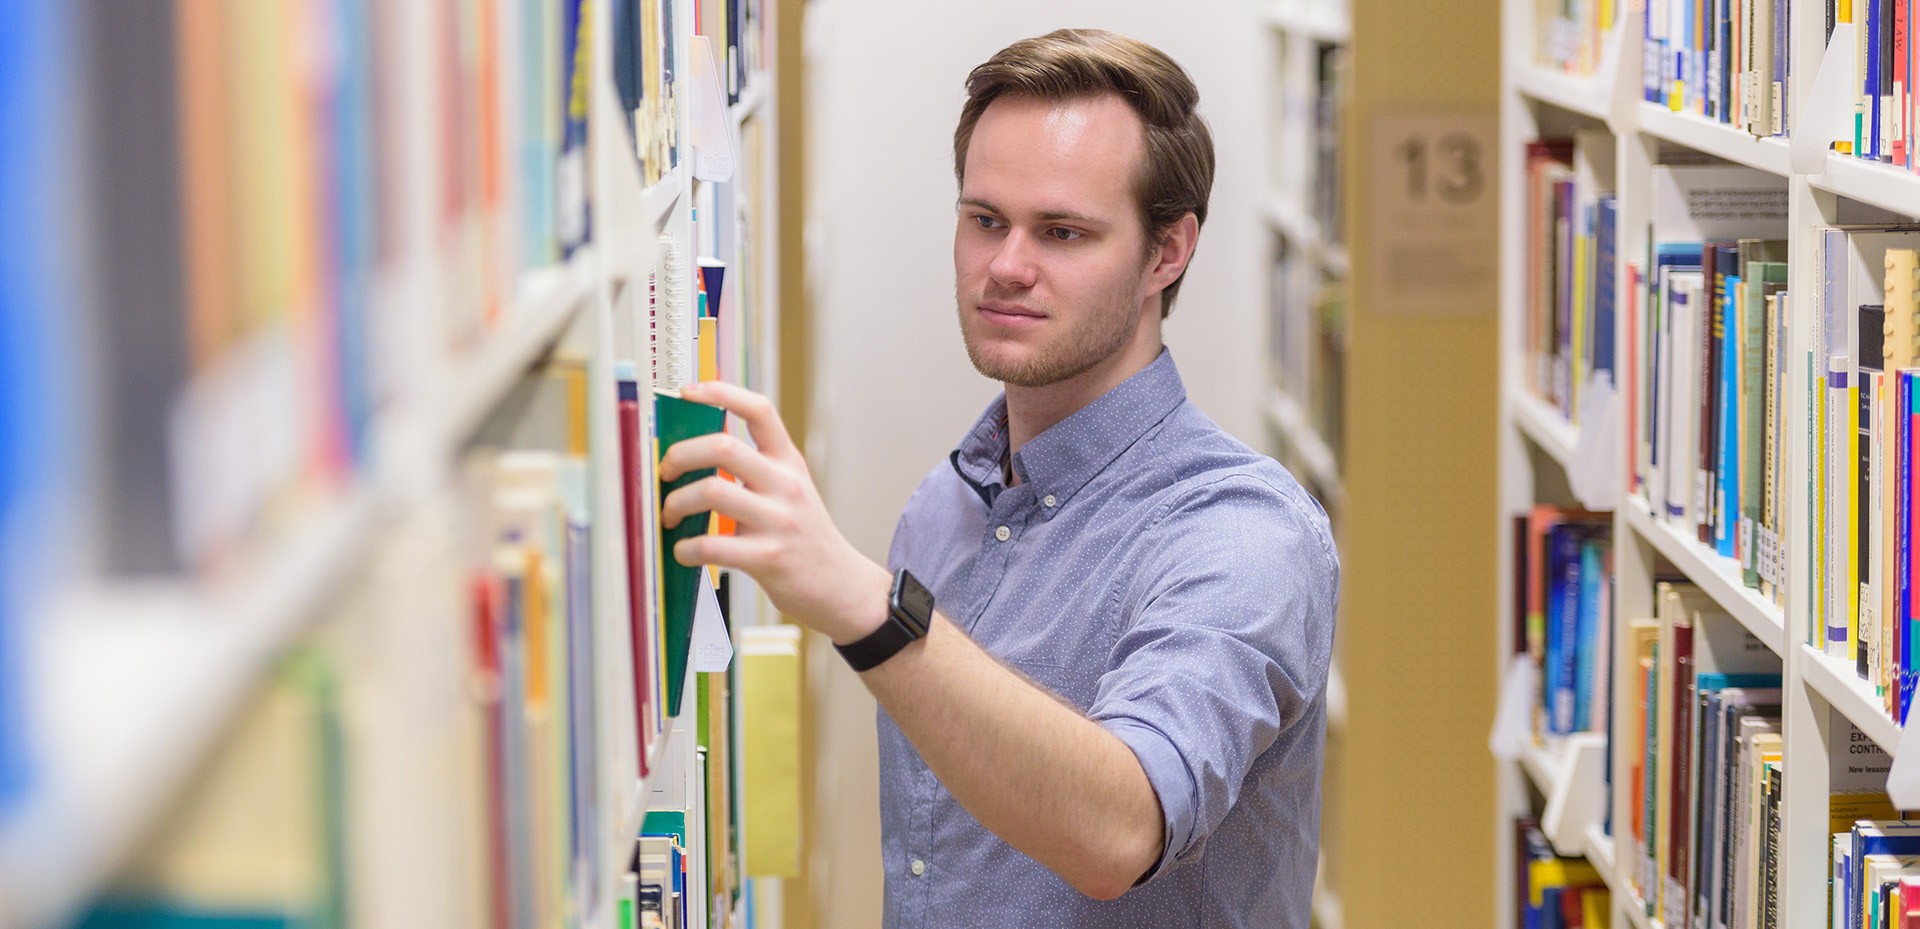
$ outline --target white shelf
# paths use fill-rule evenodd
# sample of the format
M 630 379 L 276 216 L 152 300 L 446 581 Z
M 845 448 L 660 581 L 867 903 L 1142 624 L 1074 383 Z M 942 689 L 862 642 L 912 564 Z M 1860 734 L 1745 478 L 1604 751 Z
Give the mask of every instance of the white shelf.
M 1829 152 L 1823 173 L 1807 176 L 1813 187 L 1831 192 L 1846 198 L 1910 217 L 1920 217 L 1920 175 L 1900 168 Z
M 1644 100 L 1636 111 L 1639 130 L 1647 134 L 1731 162 L 1744 165 L 1785 178 L 1792 174 L 1788 143 L 1781 139 L 1757 137 L 1743 130 L 1698 115 L 1677 112 Z
M 585 248 L 567 264 L 530 273 L 500 328 L 463 357 L 454 360 L 436 393 L 411 407 L 382 412 L 373 426 L 376 457 L 368 479 L 339 497 L 314 506 L 306 523 L 215 578 L 101 585 L 59 593 L 54 599 L 29 703 L 45 745 L 38 756 L 38 789 L 21 815 L 0 831 L 0 925 L 48 925 L 80 905 L 155 818 L 281 654 L 296 643 L 365 556 L 388 518 L 404 512 L 452 469 L 465 441 L 593 297 L 594 252 Z
M 1543 795 L 1549 795 L 1559 782 L 1562 775 L 1559 759 L 1543 745 L 1534 742 L 1521 756 L 1520 765 L 1538 791 Z
M 1601 821 L 1605 798 L 1604 764 L 1606 737 L 1603 733 L 1583 732 L 1549 737 L 1546 741 L 1530 744 L 1521 756 L 1521 765 L 1547 802 L 1540 818 L 1540 828 L 1557 853 L 1566 856 L 1586 855 L 1588 837 Z
M 1297 247 L 1305 251 L 1321 265 L 1323 271 L 1331 277 L 1344 278 L 1350 275 L 1350 258 L 1344 245 L 1327 242 L 1319 222 L 1288 198 L 1278 195 L 1270 195 L 1265 203 L 1264 216 L 1270 228 Z
M 0 833 L 0 925 L 52 925 L 73 912 L 126 854 L 219 737 L 280 654 L 298 638 L 323 603 L 365 555 L 378 510 L 373 494 L 361 491 L 318 511 L 311 524 L 211 588 L 178 581 L 72 592 L 56 600 L 32 647 L 29 711 L 38 743 L 34 793 Z
M 729 107 L 729 113 L 733 123 L 737 127 L 744 125 L 746 121 L 756 115 L 767 99 L 768 76 L 761 72 L 756 72 L 748 76 L 747 86 L 741 93 L 738 101 Z
M 1349 15 L 1343 4 L 1329 3 L 1324 0 L 1269 0 L 1264 6 L 1264 17 L 1270 26 L 1279 31 L 1301 35 L 1327 44 L 1343 44 L 1350 41 L 1351 27 Z
M 1743 582 L 1737 562 L 1706 549 L 1694 538 L 1650 514 L 1649 505 L 1643 497 L 1633 496 L 1628 499 L 1619 511 L 1628 525 L 1693 582 L 1779 656 L 1786 655 L 1785 619 L 1779 608 Z
M 1599 121 L 1606 122 L 1608 113 L 1608 101 L 1597 78 L 1571 75 L 1532 64 L 1512 64 L 1509 69 L 1514 88 L 1524 97 Z
M 1302 463 L 1312 480 L 1338 503 L 1344 499 L 1344 487 L 1335 457 L 1331 449 L 1308 421 L 1305 412 L 1294 398 L 1276 387 L 1269 387 L 1264 407 L 1264 413 L 1270 426 L 1277 431 Z
M 1561 466 L 1562 470 L 1571 470 L 1579 437 L 1579 429 L 1546 402 L 1522 390 L 1510 389 L 1508 394 L 1514 422 L 1519 431 Z
M 522 285 L 502 328 L 485 337 L 481 345 L 462 360 L 457 361 L 440 405 L 426 410 L 425 422 L 405 420 L 385 424 L 390 431 L 428 425 L 457 446 L 474 431 L 549 348 L 594 295 L 595 259 L 591 247 L 578 251 L 568 263 L 530 272 Z M 458 448 L 446 448 L 442 452 L 450 457 Z
M 1621 877 L 1616 871 L 1616 861 L 1613 838 L 1604 834 L 1601 822 L 1596 822 L 1589 825 L 1585 838 L 1586 856 L 1616 897 L 1620 895 L 1622 889 L 1617 885 Z
M 663 223 L 680 199 L 686 186 L 686 166 L 684 162 L 673 168 L 657 182 L 643 190 L 641 215 L 644 221 L 657 226 Z
M 1630 923 L 1637 929 L 1664 929 L 1663 921 L 1647 915 L 1645 911 L 1645 902 L 1628 887 L 1621 896 L 1625 899 L 1621 907 L 1627 916 Z
M 1803 643 L 1799 646 L 1802 650 L 1802 678 L 1811 689 L 1890 754 L 1894 752 L 1900 735 L 1899 727 L 1883 708 L 1882 700 L 1874 693 L 1871 685 L 1856 674 L 1854 669 L 1839 660 L 1826 655 Z

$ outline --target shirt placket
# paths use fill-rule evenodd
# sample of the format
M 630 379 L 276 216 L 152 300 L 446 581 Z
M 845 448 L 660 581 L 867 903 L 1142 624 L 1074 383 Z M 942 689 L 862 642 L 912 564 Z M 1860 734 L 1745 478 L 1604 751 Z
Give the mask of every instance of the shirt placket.
M 1033 493 L 1025 486 L 1001 491 L 989 507 L 979 549 L 965 571 L 965 584 L 972 602 L 960 622 L 970 632 L 984 614 L 1005 577 L 1016 544 L 1022 536 L 1032 505 Z M 917 808 L 913 819 L 912 840 L 904 850 L 904 860 L 893 865 L 901 869 L 901 877 L 913 890 L 908 896 L 913 902 L 910 926 L 931 926 L 930 918 L 943 874 L 934 849 L 933 814 L 944 791 L 933 771 L 922 762 L 918 766 Z

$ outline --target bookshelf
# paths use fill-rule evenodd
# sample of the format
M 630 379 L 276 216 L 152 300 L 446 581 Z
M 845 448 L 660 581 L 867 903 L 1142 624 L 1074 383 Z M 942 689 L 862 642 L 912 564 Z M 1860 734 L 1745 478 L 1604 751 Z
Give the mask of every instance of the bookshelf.
M 1347 46 L 1351 39 L 1350 14 L 1345 0 L 1264 0 L 1269 62 L 1266 189 L 1261 212 L 1269 235 L 1268 365 L 1260 408 L 1273 453 L 1327 510 L 1337 539 L 1341 536 L 1347 493 L 1341 466 L 1343 395 L 1347 347 L 1345 296 L 1350 262 L 1343 238 L 1340 196 L 1343 168 L 1339 142 L 1346 92 Z M 1340 929 L 1346 920 L 1338 875 L 1340 853 L 1333 821 L 1348 703 L 1338 644 L 1327 687 L 1326 796 L 1323 803 L 1321 860 L 1314 888 L 1313 924 L 1321 929 Z
M 1280 460 L 1308 481 L 1311 490 L 1335 513 L 1342 494 L 1338 467 L 1341 409 L 1340 393 L 1346 341 L 1343 296 L 1350 265 L 1340 231 L 1338 197 L 1340 170 L 1337 141 L 1344 83 L 1347 13 L 1342 3 L 1325 0 L 1275 0 L 1264 8 L 1270 29 L 1271 69 L 1268 134 L 1268 187 L 1263 211 L 1271 237 L 1272 264 L 1269 293 L 1269 381 L 1263 409 Z
M 1528 262 L 1520 256 L 1527 228 L 1525 145 L 1535 139 L 1595 138 L 1610 154 L 1598 168 L 1599 187 L 1617 198 L 1619 260 L 1615 277 L 1599 282 L 1620 306 L 1646 312 L 1645 279 L 1631 277 L 1630 266 L 1644 272 L 1649 249 L 1676 206 L 1653 178 L 1666 165 L 1741 166 L 1784 195 L 1784 208 L 1765 238 L 1785 241 L 1786 286 L 1780 335 L 1790 370 L 1775 387 L 1785 417 L 1778 438 L 1784 595 L 1777 599 L 1747 585 L 1739 562 L 1701 542 L 1692 529 L 1657 511 L 1642 488 L 1631 488 L 1635 463 L 1628 457 L 1608 531 L 1613 553 L 1611 651 L 1615 668 L 1611 697 L 1615 720 L 1634 712 L 1625 695 L 1639 683 L 1628 620 L 1655 616 L 1657 579 L 1678 579 L 1697 588 L 1707 610 L 1730 618 L 1771 656 L 1780 676 L 1780 768 L 1786 786 L 1779 821 L 1778 925 L 1826 926 L 1831 855 L 1829 807 L 1844 791 L 1837 778 L 1861 745 L 1849 741 L 1852 728 L 1891 757 L 1902 732 L 1874 686 L 1852 664 L 1808 644 L 1826 638 L 1820 605 L 1809 592 L 1823 570 L 1816 537 L 1832 535 L 1807 526 L 1820 493 L 1812 472 L 1822 450 L 1804 412 L 1820 399 L 1799 368 L 1815 349 L 1822 227 L 1846 223 L 1909 223 L 1920 216 L 1920 174 L 1833 150 L 1797 164 L 1789 137 L 1759 137 L 1737 126 L 1640 98 L 1646 43 L 1640 9 L 1621 6 L 1622 18 L 1599 38 L 1619 51 L 1591 77 L 1571 75 L 1536 61 L 1537 4 L 1502 2 L 1504 55 L 1501 97 L 1503 178 L 1502 351 L 1504 441 L 1539 448 L 1541 456 L 1507 456 L 1502 469 L 1503 518 L 1535 503 L 1566 503 L 1567 442 L 1577 427 L 1527 386 Z M 1780 33 L 1792 58 L 1790 114 L 1852 110 L 1853 99 L 1814 99 L 1815 76 L 1828 56 L 1822 4 L 1795 4 Z M 1636 891 L 1635 859 L 1622 841 L 1617 813 L 1612 836 L 1595 822 L 1583 852 L 1611 893 L 1610 926 L 1656 929 L 1670 913 L 1650 913 Z M 1610 777 L 1589 787 L 1616 811 L 1630 809 L 1633 756 L 1642 735 L 1615 729 Z M 1508 818 L 1531 808 L 1521 781 L 1507 776 L 1499 787 L 1502 844 L 1512 843 Z M 1504 900 L 1514 891 L 1509 846 L 1497 862 L 1495 885 Z M 1641 336 L 1624 312 L 1608 335 L 1619 351 Z M 1499 620 L 1503 658 L 1512 651 L 1515 606 L 1503 603 Z M 1517 767 L 1537 777 L 1540 762 L 1530 752 Z M 1626 433 L 1626 445 L 1607 452 L 1630 457 L 1635 436 Z M 1511 543 L 1503 543 L 1503 565 L 1518 557 Z M 1500 926 L 1516 926 L 1514 913 L 1502 911 Z M 1851 303 L 1878 301 L 1875 291 Z
M 362 269 L 342 253 L 289 251 L 340 293 L 363 293 L 364 328 L 332 376 L 374 384 L 352 453 L 270 497 L 242 530 L 177 570 L 127 576 L 99 565 L 86 532 L 41 584 L 0 611 L 30 673 L 14 694 L 28 726 L 28 784 L 0 801 L 0 926 L 60 926 L 145 879 L 146 857 L 198 823 L 202 778 L 224 776 L 267 701 L 284 701 L 290 663 L 325 656 L 327 768 L 302 774 L 326 785 L 325 825 L 339 831 L 340 864 L 318 867 L 347 890 L 330 916 L 362 925 L 481 925 L 500 915 L 472 848 L 485 844 L 469 792 L 486 763 L 472 751 L 478 701 L 514 671 L 483 687 L 471 659 L 472 572 L 500 568 L 482 550 L 503 498 L 478 491 L 512 451 L 545 447 L 524 433 L 560 428 L 578 442 L 583 506 L 570 509 L 592 532 L 569 556 L 569 610 L 541 620 L 557 641 L 599 643 L 597 650 L 547 656 L 571 674 L 543 704 L 592 711 L 561 732 L 579 758 L 556 769 L 571 803 L 592 817 L 548 823 L 576 843 L 563 893 L 571 924 L 612 929 L 631 923 L 622 877 L 649 813 L 682 812 L 689 876 L 696 890 L 730 878 L 708 871 L 709 850 L 741 850 L 705 828 L 706 810 L 722 805 L 702 776 L 707 757 L 741 758 L 738 728 L 696 721 L 697 693 L 730 675 L 688 674 L 684 713 L 659 722 L 643 749 L 634 693 L 655 677 L 634 670 L 622 494 L 652 481 L 650 463 L 626 470 L 615 409 L 615 365 L 637 361 L 645 392 L 652 349 L 643 293 L 655 284 L 662 314 L 694 311 L 695 259 L 721 259 L 730 273 L 717 325 L 719 375 L 771 394 L 778 382 L 776 80 L 774 3 L 685 1 L 405 4 L 322 23 L 319 5 L 259 6 L 208 20 L 210 5 L 39 4 L 40 40 L 87 46 L 97 69 L 144 16 L 230 67 L 350 98 L 382 89 L 379 118 L 349 108 L 276 140 L 299 153 L 341 143 L 335 132 L 355 131 L 387 203 L 298 178 L 342 199 L 341 213 L 294 210 L 269 217 L 274 231 L 311 246 L 356 216 L 379 227 L 380 252 Z M 623 39 L 681 62 L 646 106 L 671 99 L 675 164 L 647 185 L 614 69 Z M 692 121 L 703 107 L 691 62 L 697 17 L 716 43 L 731 28 L 738 96 L 719 116 L 735 168 L 728 182 L 695 179 Z M 261 59 L 247 41 L 272 34 L 303 50 L 294 23 L 323 28 L 339 59 L 310 74 Z M 732 636 L 778 619 L 748 578 L 729 577 Z M 537 394 L 556 372 L 580 377 L 564 408 L 584 429 L 549 424 Z M 244 164 L 269 131 L 238 117 L 208 139 Z M 744 891 L 719 915 L 703 892 L 688 895 L 689 924 L 748 926 Z M 247 411 L 291 422 L 321 418 L 311 399 L 262 393 Z M 233 104 L 284 129 L 292 96 Z M 640 507 L 640 564 L 660 559 L 652 506 Z M 189 115 L 176 131 L 189 168 L 208 151 Z M 539 213 L 584 209 L 584 236 L 561 252 L 567 220 Z M 209 871 L 195 877 L 185 899 L 246 879 Z M 49 492 L 50 512 L 84 504 L 85 485 Z M 625 34 L 619 16 L 645 7 L 667 19 Z M 171 107 L 176 87 L 158 80 L 140 105 Z M 208 392 L 218 370 L 196 365 L 181 383 Z M 79 391 L 52 397 L 77 417 L 94 410 Z M 275 846 L 263 857 L 312 859 L 328 853 Z M 181 486 L 218 480 L 173 462 Z M 185 500 L 224 502 L 217 487 L 187 488 Z M 759 912 L 755 925 L 779 926 L 778 907 Z M 638 589 L 651 600 L 658 584 L 650 570 Z M 90 331 L 62 349 L 92 351 Z M 237 375 L 223 389 L 260 386 Z

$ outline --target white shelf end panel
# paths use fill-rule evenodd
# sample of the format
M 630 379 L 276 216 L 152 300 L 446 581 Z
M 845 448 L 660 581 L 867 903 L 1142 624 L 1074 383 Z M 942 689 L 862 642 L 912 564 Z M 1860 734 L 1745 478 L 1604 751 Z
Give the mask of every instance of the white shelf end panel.
M 1802 643 L 1802 680 L 1826 702 L 1841 713 L 1889 754 L 1894 752 L 1900 736 L 1900 728 L 1886 712 L 1880 699 L 1874 692 L 1871 684 L 1858 676 L 1853 669 L 1838 659 L 1826 655 Z
M 1603 775 L 1606 739 L 1603 733 L 1578 733 L 1550 738 L 1548 742 L 1531 746 L 1522 756 L 1522 766 L 1548 800 L 1540 820 L 1541 829 L 1558 854 L 1565 856 L 1582 856 L 1586 854 L 1588 836 L 1599 824 L 1605 805 L 1605 783 Z

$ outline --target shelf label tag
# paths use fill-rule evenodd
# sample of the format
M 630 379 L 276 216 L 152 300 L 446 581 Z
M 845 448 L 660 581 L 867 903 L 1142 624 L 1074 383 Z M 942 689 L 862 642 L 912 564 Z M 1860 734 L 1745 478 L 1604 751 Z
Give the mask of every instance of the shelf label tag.
M 1497 224 L 1497 117 L 1491 112 L 1418 109 L 1382 114 L 1372 124 L 1365 165 L 1369 173 L 1359 195 L 1366 198 L 1368 247 L 1358 254 L 1365 300 L 1355 308 L 1369 314 L 1411 316 L 1474 316 L 1494 313 L 1497 302 L 1498 231 Z
M 715 673 L 727 670 L 734 652 L 726 622 L 720 609 L 710 573 L 703 569 L 700 573 L 699 593 L 697 598 L 693 623 L 690 660 L 692 672 Z
M 1536 669 L 1527 655 L 1523 653 L 1514 655 L 1503 678 L 1494 724 L 1489 739 L 1489 748 L 1495 758 L 1504 761 L 1518 761 L 1532 741 L 1531 712 L 1537 697 Z
M 1833 141 L 1852 138 L 1854 109 L 1851 102 L 1860 89 L 1855 77 L 1857 66 L 1856 23 L 1840 22 L 1835 24 L 1802 106 L 1795 107 L 1793 130 L 1788 157 L 1795 173 L 1816 174 L 1824 172 L 1826 156 Z

